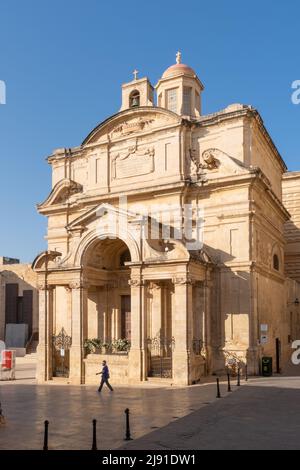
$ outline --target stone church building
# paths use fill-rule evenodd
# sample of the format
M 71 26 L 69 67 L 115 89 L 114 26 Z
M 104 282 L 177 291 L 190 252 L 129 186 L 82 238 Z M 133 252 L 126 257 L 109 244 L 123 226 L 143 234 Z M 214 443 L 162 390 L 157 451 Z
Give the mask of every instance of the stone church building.
M 220 372 L 236 363 L 247 364 L 249 374 L 259 374 L 262 355 L 273 356 L 274 369 L 280 370 L 291 353 L 291 341 L 299 336 L 300 260 L 300 173 L 289 173 L 257 110 L 250 106 L 233 104 L 215 114 L 202 115 L 202 97 L 204 86 L 193 69 L 182 63 L 178 52 L 175 63 L 165 71 L 154 88 L 147 78 L 138 78 L 136 70 L 133 80 L 122 86 L 122 103 L 120 111 L 97 126 L 78 147 L 57 149 L 48 159 L 53 174 L 52 189 L 46 200 L 38 206 L 39 212 L 48 218 L 48 250 L 37 257 L 32 266 L 38 275 L 39 313 L 38 380 L 42 382 L 57 378 L 75 384 L 97 382 L 96 374 L 104 357 L 110 363 L 112 383 L 136 383 L 147 380 L 168 381 L 178 385 L 195 384 L 205 375 Z

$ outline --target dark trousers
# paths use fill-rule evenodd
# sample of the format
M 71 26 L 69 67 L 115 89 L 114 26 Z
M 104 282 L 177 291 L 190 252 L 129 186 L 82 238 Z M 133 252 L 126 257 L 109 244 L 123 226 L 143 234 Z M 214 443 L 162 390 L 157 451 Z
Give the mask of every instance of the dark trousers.
M 109 391 L 113 391 L 113 389 L 109 382 L 107 378 L 102 378 L 98 391 L 101 392 L 102 389 L 104 384 L 106 384 L 106 386 L 111 390 Z

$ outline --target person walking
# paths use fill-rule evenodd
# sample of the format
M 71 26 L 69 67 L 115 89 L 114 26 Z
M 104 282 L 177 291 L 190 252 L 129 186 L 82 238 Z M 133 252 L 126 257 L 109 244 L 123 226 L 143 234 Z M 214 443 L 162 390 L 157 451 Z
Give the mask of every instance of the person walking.
M 106 363 L 105 359 L 102 363 L 102 371 L 95 375 L 102 375 L 102 376 L 98 392 L 101 392 L 104 384 L 109 388 L 112 393 L 113 391 L 113 389 L 108 380 L 109 380 L 110 376 L 109 373 L 109 369 L 107 365 L 107 361 Z

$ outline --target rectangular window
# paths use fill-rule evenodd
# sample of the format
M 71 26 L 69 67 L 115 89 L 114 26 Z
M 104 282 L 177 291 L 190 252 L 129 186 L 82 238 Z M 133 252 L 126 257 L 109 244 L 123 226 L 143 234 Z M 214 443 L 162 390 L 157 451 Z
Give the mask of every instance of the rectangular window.
M 186 115 L 191 115 L 191 88 L 187 87 L 184 87 L 183 90 L 183 114 Z
M 167 97 L 167 109 L 173 112 L 177 113 L 177 89 L 175 88 L 166 91 Z
M 8 324 L 16 324 L 17 322 L 18 310 L 18 292 L 19 288 L 18 284 L 6 284 L 5 289 L 5 323 Z
M 196 90 L 195 95 L 195 106 L 199 113 L 200 113 L 200 96 L 198 92 Z

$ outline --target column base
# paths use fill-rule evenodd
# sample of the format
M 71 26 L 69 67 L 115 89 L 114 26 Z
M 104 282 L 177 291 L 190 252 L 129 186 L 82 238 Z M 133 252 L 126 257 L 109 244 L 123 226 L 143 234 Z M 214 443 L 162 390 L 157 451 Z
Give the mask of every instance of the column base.
M 80 385 L 85 383 L 83 358 L 82 357 L 81 351 L 76 350 L 72 352 L 72 348 L 71 347 L 70 354 L 70 360 L 69 379 L 69 383 L 73 385 Z
M 37 348 L 37 360 L 36 377 L 37 383 L 45 383 L 52 378 L 52 370 L 47 370 L 45 354 L 45 345 L 43 344 L 39 344 Z
M 173 381 L 174 385 L 181 385 L 186 386 L 191 384 L 192 380 L 190 372 L 190 359 L 188 353 L 185 351 L 181 352 L 173 353 L 172 361 L 173 365 Z
M 246 357 L 247 361 L 247 371 L 249 375 L 257 376 L 260 375 L 260 362 L 261 352 L 260 347 L 256 347 L 258 348 L 249 348 L 247 351 Z
M 140 350 L 133 350 L 131 349 L 129 353 L 129 380 L 131 380 L 135 382 L 142 382 L 143 380 L 142 355 L 142 351 Z

